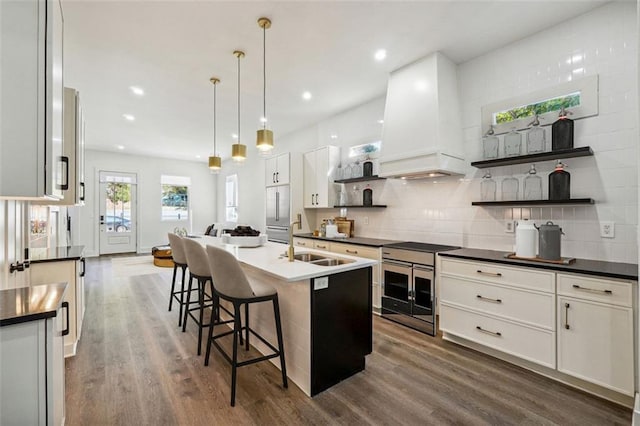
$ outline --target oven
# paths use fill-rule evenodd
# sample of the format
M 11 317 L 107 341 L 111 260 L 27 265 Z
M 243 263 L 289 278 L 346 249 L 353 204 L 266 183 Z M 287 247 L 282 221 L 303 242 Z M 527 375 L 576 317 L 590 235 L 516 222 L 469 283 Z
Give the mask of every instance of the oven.
M 435 245 L 409 242 L 392 244 L 382 247 L 382 282 L 383 288 L 381 313 L 383 317 L 403 324 L 434 336 L 437 331 L 436 314 L 435 257 L 434 252 L 455 249 L 459 247 Z

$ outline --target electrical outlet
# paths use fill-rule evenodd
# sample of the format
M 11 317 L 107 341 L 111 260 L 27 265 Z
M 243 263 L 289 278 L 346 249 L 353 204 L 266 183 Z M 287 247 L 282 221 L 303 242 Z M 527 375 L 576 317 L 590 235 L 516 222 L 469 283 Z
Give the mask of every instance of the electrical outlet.
M 363 224 L 365 225 L 369 225 L 369 218 L 367 217 L 363 217 Z
M 508 220 L 505 224 L 505 232 L 508 233 L 514 233 L 515 231 L 515 221 Z
M 615 223 L 611 221 L 602 221 L 604 222 L 600 222 L 600 234 L 602 238 L 614 238 L 615 236 Z

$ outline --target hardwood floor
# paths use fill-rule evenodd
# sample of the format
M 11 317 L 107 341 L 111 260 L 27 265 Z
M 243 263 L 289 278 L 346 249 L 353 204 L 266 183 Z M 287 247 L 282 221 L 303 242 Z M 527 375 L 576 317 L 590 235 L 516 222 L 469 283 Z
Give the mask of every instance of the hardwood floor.
M 111 258 L 88 259 L 86 281 L 87 305 L 82 334 L 76 357 L 66 359 L 66 425 L 120 425 L 355 424 L 396 425 L 437 424 L 569 424 L 582 425 L 631 424 L 631 410 L 592 396 L 499 360 L 436 338 L 427 336 L 378 317 L 374 318 L 374 351 L 367 359 L 366 370 L 311 399 L 290 382 L 289 389 L 282 389 L 280 371 L 266 361 L 239 369 L 236 408 L 229 407 L 231 368 L 217 351 L 213 351 L 210 367 L 203 367 L 203 357 L 196 356 L 197 329 L 191 322 L 183 334 L 177 326 L 178 310 L 167 311 L 171 269 L 158 269 L 159 273 L 135 276 L 113 276 Z

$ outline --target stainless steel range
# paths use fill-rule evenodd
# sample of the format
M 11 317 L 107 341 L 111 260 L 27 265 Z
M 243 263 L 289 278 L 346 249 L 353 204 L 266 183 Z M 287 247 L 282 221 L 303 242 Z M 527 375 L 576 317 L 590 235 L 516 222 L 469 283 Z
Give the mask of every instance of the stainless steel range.
M 435 336 L 437 329 L 435 309 L 436 305 L 435 288 L 435 253 L 460 248 L 453 246 L 439 245 L 416 242 L 403 242 L 385 245 L 382 249 L 382 281 L 383 285 L 382 308 L 382 317 L 398 322 L 426 333 Z

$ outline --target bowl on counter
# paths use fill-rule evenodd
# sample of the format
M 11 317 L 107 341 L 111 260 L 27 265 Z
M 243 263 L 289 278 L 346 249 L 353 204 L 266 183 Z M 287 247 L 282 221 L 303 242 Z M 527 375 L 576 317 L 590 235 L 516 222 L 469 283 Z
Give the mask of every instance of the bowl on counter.
M 221 238 L 223 243 L 227 244 L 236 245 L 240 247 L 258 247 L 264 245 L 267 241 L 267 234 L 262 234 L 258 236 L 232 236 L 228 234 L 223 234 Z

